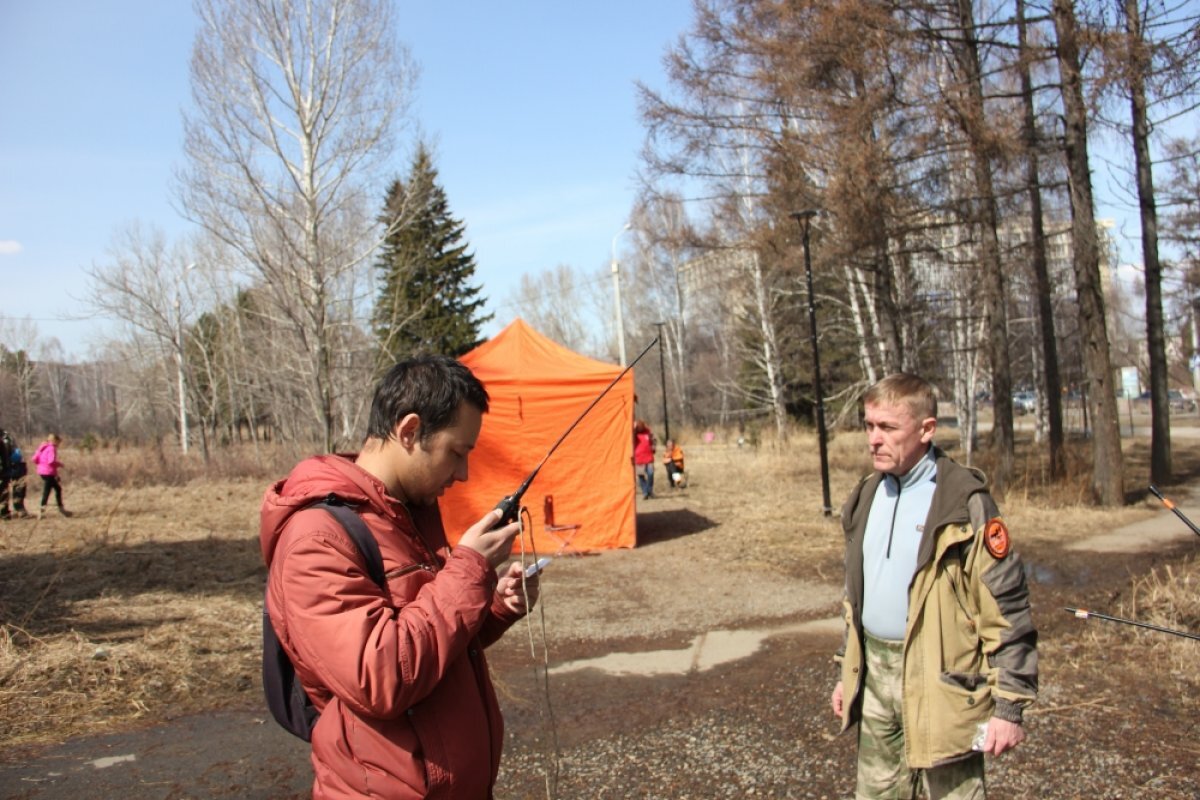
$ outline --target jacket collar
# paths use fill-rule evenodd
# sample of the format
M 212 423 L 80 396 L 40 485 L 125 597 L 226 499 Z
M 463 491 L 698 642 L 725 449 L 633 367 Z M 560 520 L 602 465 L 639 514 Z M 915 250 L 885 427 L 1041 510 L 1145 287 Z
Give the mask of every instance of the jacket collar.
M 958 465 L 937 447 L 930 449 L 936 462 L 937 475 L 935 479 L 938 485 L 926 518 L 923 536 L 918 550 L 917 569 L 921 569 L 936 555 L 935 548 L 938 543 L 938 532 L 947 525 L 961 525 L 970 521 L 967 502 L 972 494 L 987 489 L 981 472 Z M 950 544 L 949 540 L 943 537 L 942 546 Z

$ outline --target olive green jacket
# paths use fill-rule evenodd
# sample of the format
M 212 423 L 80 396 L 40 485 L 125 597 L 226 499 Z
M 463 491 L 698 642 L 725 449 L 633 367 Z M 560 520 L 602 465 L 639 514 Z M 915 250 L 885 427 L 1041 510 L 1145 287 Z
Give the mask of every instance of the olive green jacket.
M 1012 549 L 1002 558 L 995 558 L 984 545 L 984 527 L 1000 515 L 980 472 L 962 467 L 935 448 L 936 486 L 919 547 L 915 574 L 911 582 L 904 645 L 902 719 L 908 767 L 916 769 L 953 761 L 969 755 L 978 724 L 994 716 L 1020 723 L 1023 708 L 1034 701 L 1037 691 L 1037 632 L 1033 626 L 1023 565 Z M 855 487 L 841 512 L 846 541 L 845 643 L 840 656 L 843 687 L 843 732 L 858 720 L 864 663 L 862 615 L 863 601 L 863 541 L 869 510 L 883 474 L 874 472 Z

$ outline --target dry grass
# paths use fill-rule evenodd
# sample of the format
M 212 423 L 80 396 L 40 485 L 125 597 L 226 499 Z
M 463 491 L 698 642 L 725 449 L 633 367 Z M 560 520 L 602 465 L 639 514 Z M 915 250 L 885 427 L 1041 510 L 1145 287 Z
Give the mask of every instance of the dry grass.
M 109 488 L 102 484 L 72 480 L 68 472 L 63 498 L 76 515 L 68 519 L 51 512 L 43 519 L 8 521 L 0 529 L 0 712 L 0 740 L 8 744 L 58 739 L 73 734 L 229 703 L 234 695 L 258 690 L 259 626 L 262 578 L 257 541 L 257 505 L 264 487 L 261 481 L 197 481 L 181 487 Z
M 62 459 L 69 467 L 67 474 L 72 479 L 103 484 L 111 488 L 163 486 L 183 486 L 192 481 L 206 479 L 249 479 L 266 480 L 286 473 L 293 464 L 309 453 L 303 449 L 293 446 L 277 446 L 266 444 L 247 444 L 210 450 L 206 455 L 201 445 L 195 443 L 186 456 L 179 453 L 175 444 L 161 442 L 156 446 L 141 448 L 98 448 L 87 452 L 66 450 Z
M 66 452 L 65 499 L 77 515 L 0 523 L 0 746 L 51 741 L 210 708 L 259 704 L 260 632 L 263 571 L 257 542 L 257 510 L 268 477 L 285 473 L 297 453 L 226 456 L 232 474 L 252 474 L 237 479 L 169 474 L 167 484 L 151 481 L 165 463 L 154 453 Z M 839 584 L 843 542 L 837 522 L 838 506 L 855 481 L 869 468 L 858 435 L 842 433 L 829 444 L 833 518 L 821 516 L 822 492 L 815 437 L 796 434 L 785 445 L 768 441 L 740 448 L 728 441 L 703 446 L 697 436 L 682 436 L 692 483 L 680 503 L 723 530 L 719 540 L 738 563 Z M 1073 484 L 1060 494 L 1030 482 L 1007 497 L 1003 506 L 1019 541 L 1065 541 L 1153 513 L 1146 501 L 1114 512 L 1084 505 Z M 1194 561 L 1182 568 L 1150 574 L 1137 587 L 1137 612 L 1176 626 L 1200 627 L 1195 591 L 1198 568 Z M 1195 649 L 1155 641 L 1153 647 L 1178 670 L 1186 669 Z M 1186 477 L 1200 473 L 1200 447 L 1176 447 L 1176 459 Z M 1134 447 L 1129 474 L 1137 476 L 1144 462 Z M 211 474 L 201 458 L 187 468 Z M 1052 508 L 1054 525 L 1045 524 Z
M 1200 561 L 1193 557 L 1175 565 L 1166 565 L 1132 581 L 1131 600 L 1121 606 L 1119 616 L 1193 634 L 1200 633 Z M 1126 630 L 1123 639 L 1136 646 L 1138 658 L 1144 659 L 1148 656 L 1166 667 L 1173 676 L 1192 685 L 1193 690 L 1200 689 L 1200 676 L 1196 673 L 1197 649 L 1200 645 L 1197 641 L 1141 629 L 1135 629 L 1138 635 L 1131 638 Z

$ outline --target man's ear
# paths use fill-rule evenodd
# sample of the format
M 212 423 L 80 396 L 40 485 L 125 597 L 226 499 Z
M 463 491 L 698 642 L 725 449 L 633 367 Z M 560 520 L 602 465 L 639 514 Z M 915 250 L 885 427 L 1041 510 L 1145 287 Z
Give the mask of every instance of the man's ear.
M 421 430 L 421 422 L 419 416 L 413 412 L 404 416 L 397 425 L 394 432 L 395 438 L 400 445 L 406 449 L 411 449 L 417 444 L 420 438 Z
M 932 440 L 936 431 L 937 423 L 937 419 L 932 417 L 921 420 L 921 443 L 930 443 Z

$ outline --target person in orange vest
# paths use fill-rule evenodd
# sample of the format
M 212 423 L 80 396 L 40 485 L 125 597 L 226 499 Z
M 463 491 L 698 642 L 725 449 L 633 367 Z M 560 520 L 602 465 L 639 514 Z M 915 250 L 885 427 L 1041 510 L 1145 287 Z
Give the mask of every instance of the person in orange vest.
M 682 449 L 673 439 L 668 439 L 665 444 L 663 461 L 671 486 L 675 488 L 685 488 L 687 483 L 684 468 L 684 454 Z

